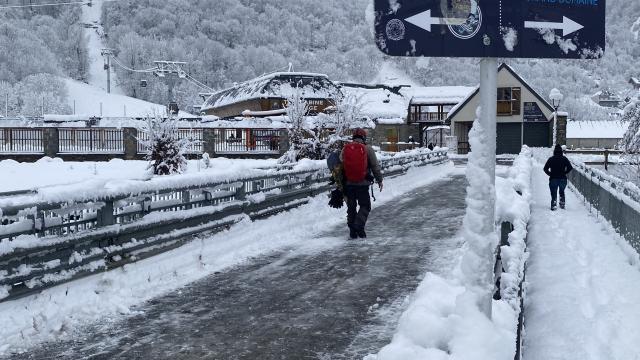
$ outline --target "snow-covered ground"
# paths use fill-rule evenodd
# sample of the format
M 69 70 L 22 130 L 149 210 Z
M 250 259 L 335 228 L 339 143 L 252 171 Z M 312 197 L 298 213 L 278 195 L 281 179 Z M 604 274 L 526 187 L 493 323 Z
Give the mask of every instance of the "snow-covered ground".
M 141 118 L 149 116 L 160 115 L 166 114 L 166 106 L 157 104 L 126 96 L 112 93 L 108 94 L 103 89 L 71 79 L 63 78 L 68 89 L 68 97 L 69 105 L 73 108 L 75 105 L 75 113 L 87 117 L 93 116 L 100 117 L 125 118 Z M 192 117 L 194 116 L 180 110 L 179 117 Z
M 344 222 L 344 209 L 333 209 L 327 206 L 325 197 L 320 196 L 311 200 L 309 204 L 264 220 L 253 222 L 246 220 L 225 232 L 200 238 L 178 249 L 108 272 L 46 290 L 38 295 L 0 304 L 0 316 L 3 320 L 0 330 L 0 355 L 21 349 L 28 352 L 27 348 L 41 342 L 75 334 L 82 325 L 107 317 L 130 314 L 132 306 L 136 305 L 210 274 L 258 255 L 286 247 L 311 248 L 324 248 L 335 245 L 338 240 L 309 242 L 310 238 L 317 236 L 328 228 Z M 398 198 L 408 191 L 426 185 L 444 177 L 454 171 L 453 163 L 411 169 L 402 177 L 386 180 L 384 192 L 377 194 L 377 206 Z M 268 241 L 264 241 L 265 234 L 271 234 Z
M 525 338 L 524 359 L 529 360 L 593 360 L 597 359 L 626 360 L 640 359 L 640 353 L 637 347 L 640 341 L 640 268 L 637 254 L 612 229 L 602 218 L 597 218 L 588 212 L 582 202 L 574 193 L 567 190 L 567 210 L 552 213 L 549 209 L 548 179 L 541 171 L 542 165 L 537 163 L 534 179 L 534 201 L 528 241 L 530 254 L 527 273 L 527 300 L 525 306 Z
M 0 161 L 0 192 L 35 189 L 57 185 L 66 185 L 79 184 L 91 181 L 99 181 L 103 182 L 125 180 L 144 180 L 150 177 L 147 170 L 148 161 L 126 161 L 119 159 L 115 159 L 108 162 L 65 162 L 58 158 L 54 159 L 46 157 L 34 163 L 21 163 L 11 160 Z M 247 169 L 262 168 L 276 165 L 276 159 L 255 160 L 251 159 L 241 159 L 214 158 L 210 159 L 210 168 L 206 168 L 199 160 L 189 160 L 187 174 L 207 173 L 213 176 L 225 173 L 237 173 Z
M 82 5 L 82 21 L 86 24 L 95 25 L 95 27 L 85 27 L 85 33 L 88 38 L 89 74 L 89 84 L 106 92 L 107 86 L 107 74 L 103 67 L 104 65 L 104 59 L 100 51 L 106 47 L 102 41 L 103 28 L 101 24 L 101 19 L 103 0 L 92 0 L 92 6 Z M 111 93 L 116 94 L 124 94 L 117 84 L 115 72 L 111 71 Z

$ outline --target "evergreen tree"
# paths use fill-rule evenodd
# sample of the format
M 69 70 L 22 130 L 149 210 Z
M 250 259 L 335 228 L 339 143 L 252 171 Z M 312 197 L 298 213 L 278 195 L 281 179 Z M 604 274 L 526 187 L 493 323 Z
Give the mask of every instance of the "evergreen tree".
M 184 173 L 187 167 L 187 162 L 184 155 L 190 145 L 189 139 L 181 139 L 178 134 L 177 119 L 170 117 L 164 117 L 156 116 L 147 118 L 145 126 L 141 130 L 147 135 L 145 139 L 139 139 L 147 149 L 146 160 L 149 160 L 149 169 L 156 175 L 167 175 Z

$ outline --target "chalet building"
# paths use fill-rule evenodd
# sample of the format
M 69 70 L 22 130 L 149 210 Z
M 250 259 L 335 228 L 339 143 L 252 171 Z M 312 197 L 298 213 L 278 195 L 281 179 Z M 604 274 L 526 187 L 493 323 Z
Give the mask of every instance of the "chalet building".
M 356 96 L 361 104 L 361 111 L 363 115 L 371 119 L 376 124 L 375 128 L 370 130 L 369 138 L 372 144 L 386 149 L 393 150 L 416 146 L 426 146 L 424 137 L 426 129 L 432 127 L 441 127 L 448 124 L 447 113 L 456 105 L 466 98 L 476 88 L 460 86 L 426 87 L 420 87 L 405 85 L 394 86 L 351 84 L 341 83 L 343 93 Z
M 636 77 L 631 77 L 629 81 L 629 83 L 633 88 L 635 90 L 640 90 L 640 79 Z
M 611 120 L 609 121 L 571 121 L 567 122 L 567 140 L 566 144 L 569 149 L 617 149 L 619 143 L 623 138 L 629 126 L 629 122 L 617 120 Z
M 549 147 L 552 141 L 553 121 L 554 108 L 524 80 L 509 66 L 503 63 L 499 66 L 497 79 L 498 83 L 497 124 L 497 154 L 515 154 L 519 153 L 523 144 L 534 147 Z M 470 152 L 469 141 L 469 132 L 476 117 L 476 110 L 480 103 L 479 88 L 476 88 L 465 100 L 452 109 L 448 117 L 452 130 L 452 135 L 457 137 L 458 151 L 461 155 Z M 564 129 L 563 125 L 559 123 L 558 129 Z
M 619 108 L 623 102 L 621 97 L 612 92 L 607 90 L 604 90 L 599 92 L 592 96 L 592 100 L 602 107 Z
M 201 115 L 212 115 L 224 119 L 239 117 L 261 117 L 279 115 L 286 113 L 285 109 L 287 100 L 294 92 L 299 90 L 309 105 L 311 115 L 322 112 L 327 108 L 333 105 L 333 99 L 340 94 L 340 90 L 326 75 L 318 74 L 294 72 L 279 72 L 262 76 L 209 95 L 200 110 Z

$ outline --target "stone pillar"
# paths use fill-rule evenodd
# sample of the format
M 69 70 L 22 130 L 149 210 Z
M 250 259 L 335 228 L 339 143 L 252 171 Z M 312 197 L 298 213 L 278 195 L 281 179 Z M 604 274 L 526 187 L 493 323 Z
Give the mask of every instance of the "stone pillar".
M 560 112 L 557 116 L 556 133 L 556 138 L 557 144 L 562 145 L 566 145 L 567 141 L 567 114 L 565 113 Z
M 58 128 L 52 127 L 46 127 L 42 128 L 43 134 L 42 138 L 43 140 L 43 145 L 44 155 L 49 157 L 54 158 L 58 156 L 59 150 L 59 133 Z
M 203 144 L 202 148 L 204 153 L 208 153 L 212 159 L 215 155 L 215 150 L 216 132 L 214 128 L 203 128 Z
M 288 131 L 285 129 L 281 130 L 280 130 L 279 134 L 280 138 L 279 145 L 279 150 L 280 156 L 284 155 L 289 149 L 290 143 L 289 145 L 289 140 Z
M 138 155 L 138 140 L 137 138 L 138 134 L 138 130 L 134 128 L 123 128 L 123 132 L 124 152 L 125 160 L 135 160 Z

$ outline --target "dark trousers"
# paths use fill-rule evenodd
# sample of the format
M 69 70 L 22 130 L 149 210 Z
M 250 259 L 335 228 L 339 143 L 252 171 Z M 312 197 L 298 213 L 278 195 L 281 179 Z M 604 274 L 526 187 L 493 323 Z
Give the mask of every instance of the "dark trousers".
M 560 203 L 563 204 L 565 203 L 565 190 L 567 186 L 567 179 L 549 179 L 549 186 L 552 200 L 552 204 L 557 204 L 557 194 L 559 189 L 560 195 Z
M 345 194 L 347 206 L 347 223 L 350 229 L 353 229 L 357 231 L 364 230 L 371 208 L 371 200 L 369 194 L 369 186 L 363 186 L 345 185 Z M 356 208 L 359 206 L 359 210 Z

